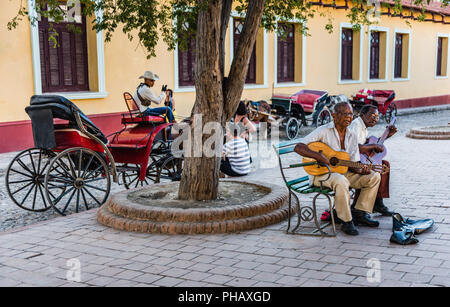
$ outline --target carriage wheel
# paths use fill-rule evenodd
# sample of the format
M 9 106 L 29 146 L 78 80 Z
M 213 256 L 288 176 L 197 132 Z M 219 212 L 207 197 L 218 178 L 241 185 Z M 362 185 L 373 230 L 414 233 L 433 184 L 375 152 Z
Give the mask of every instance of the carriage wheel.
M 106 201 L 110 191 L 110 176 L 108 167 L 105 161 L 98 153 L 86 148 L 69 148 L 60 153 L 51 160 L 45 179 L 45 190 L 47 202 L 61 215 L 65 215 L 73 200 L 75 204 L 75 213 L 84 208 L 87 210 L 97 205 L 100 206 Z
M 164 162 L 159 170 L 159 172 L 157 182 L 163 182 L 180 181 L 184 163 L 184 159 L 182 158 L 177 157 L 173 156 L 171 156 L 164 160 Z
M 293 117 L 292 117 L 290 118 L 289 118 L 286 124 L 286 135 L 289 140 L 295 139 L 297 137 L 299 130 L 299 123 L 297 119 Z
M 50 206 L 47 202 L 44 195 L 44 177 L 51 159 L 56 155 L 52 152 L 44 149 L 32 148 L 23 151 L 16 155 L 9 165 L 7 171 L 5 180 L 8 194 L 15 204 L 28 211 L 41 212 L 48 210 Z
M 390 103 L 387 108 L 384 116 L 386 123 L 389 124 L 391 122 L 392 116 L 397 116 L 397 108 L 395 104 L 394 103 Z
M 158 175 L 158 169 L 155 163 L 151 163 L 147 168 L 145 180 L 141 181 L 139 180 L 140 166 L 135 164 L 135 169 L 129 170 L 122 172 L 122 178 L 126 189 L 136 188 L 140 186 L 142 187 L 156 182 Z
M 322 109 L 317 118 L 316 124 L 316 128 L 317 127 L 324 125 L 328 123 L 332 120 L 332 118 L 331 114 L 329 110 L 325 108 L 326 109 Z

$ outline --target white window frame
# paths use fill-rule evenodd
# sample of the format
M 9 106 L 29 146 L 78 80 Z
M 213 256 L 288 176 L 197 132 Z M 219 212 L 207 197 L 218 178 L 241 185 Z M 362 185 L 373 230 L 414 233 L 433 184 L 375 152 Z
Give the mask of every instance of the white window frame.
M 412 42 L 411 30 L 405 29 L 399 29 L 395 28 L 393 34 L 393 41 L 392 46 L 393 50 L 392 55 L 392 81 L 409 81 L 410 79 L 411 65 L 411 40 Z M 395 43 L 396 35 L 397 33 L 404 34 L 408 34 L 409 39 L 408 46 L 408 70 L 407 77 L 405 78 L 395 78 Z
M 360 48 L 359 61 L 360 59 L 359 68 L 359 79 L 357 80 L 342 80 L 341 77 L 341 67 L 342 59 L 341 61 L 342 53 L 342 28 L 351 29 L 353 28 L 353 24 L 349 23 L 342 22 L 341 24 L 340 22 L 339 37 L 339 57 L 338 62 L 339 60 L 338 67 L 339 65 L 338 74 L 338 84 L 353 84 L 362 83 L 363 53 L 364 28 L 364 26 L 360 24 Z
M 298 83 L 299 82 L 278 82 L 277 77 L 278 79 L 277 73 L 278 69 L 278 57 L 277 59 L 278 51 L 278 36 L 277 32 L 274 32 L 274 88 L 295 87 L 306 86 L 306 34 L 302 34 L 302 73 L 301 71 L 302 77 L 302 82 Z M 278 22 L 282 22 L 298 24 L 305 26 L 304 22 L 297 19 L 281 20 L 277 18 L 276 27 L 278 27 Z
M 174 77 L 175 81 L 174 92 L 178 93 L 189 92 L 195 92 L 195 85 L 189 86 L 180 86 L 179 83 L 179 70 L 178 63 L 179 65 L 178 56 L 178 52 L 179 52 L 178 48 L 178 44 L 176 44 L 174 51 Z
M 98 92 L 92 92 L 88 91 L 84 92 L 66 92 L 42 93 L 41 67 L 40 52 L 39 35 L 38 22 L 33 23 L 30 24 L 31 28 L 31 38 L 32 58 L 34 89 L 34 93 L 37 95 L 62 95 L 68 99 L 84 99 L 105 98 L 109 94 L 106 92 L 105 79 L 104 50 L 103 31 L 101 31 L 96 34 L 97 56 L 97 60 L 98 64 L 97 68 L 98 72 Z M 37 16 L 37 13 L 35 9 L 35 0 L 27 0 L 29 9 L 30 18 L 34 20 Z M 100 11 L 95 12 L 97 18 L 102 18 L 102 12 Z
M 389 42 L 389 28 L 385 27 L 375 26 L 369 26 L 368 35 L 368 56 L 367 77 L 367 82 L 369 83 L 373 83 L 388 82 L 388 74 L 389 76 L 388 69 L 388 62 L 389 56 L 388 58 Z M 370 55 L 371 39 L 371 33 L 372 31 L 381 32 L 385 32 L 386 34 L 385 63 L 385 78 L 383 79 L 371 79 L 370 76 L 370 63 L 371 59 Z
M 436 66 L 434 70 L 435 79 L 448 79 L 449 73 L 449 66 L 450 56 L 449 47 L 447 44 L 447 60 L 446 75 L 444 76 L 437 76 L 436 73 Z M 447 43 L 450 42 L 450 34 L 438 33 L 437 32 L 436 39 L 436 58 L 435 62 L 437 66 L 438 48 L 438 40 L 440 37 L 445 38 L 447 38 Z M 442 66 L 441 70 L 443 68 Z
M 267 32 L 264 28 L 263 37 L 263 84 L 244 84 L 244 89 L 257 89 L 268 88 L 268 45 Z M 245 18 L 245 15 L 240 14 L 236 11 L 232 11 L 230 15 L 229 26 L 229 36 L 230 62 L 230 67 L 234 57 L 234 51 L 233 44 L 234 46 L 233 24 L 234 26 L 233 19 L 236 18 Z

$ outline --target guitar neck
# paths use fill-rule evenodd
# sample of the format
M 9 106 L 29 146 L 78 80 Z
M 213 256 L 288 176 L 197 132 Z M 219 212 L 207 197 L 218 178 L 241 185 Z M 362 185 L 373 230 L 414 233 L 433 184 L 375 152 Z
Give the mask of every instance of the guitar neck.
M 374 168 L 373 165 L 369 164 L 365 164 L 358 162 L 349 161 L 343 160 L 339 160 L 338 165 L 343 166 L 354 168 L 360 168 L 364 166 L 365 165 L 372 169 Z
M 390 127 L 394 125 L 396 121 L 396 117 L 394 115 L 391 121 L 386 129 L 382 135 L 379 139 L 377 143 L 377 144 L 382 145 L 387 138 L 388 134 L 389 136 Z

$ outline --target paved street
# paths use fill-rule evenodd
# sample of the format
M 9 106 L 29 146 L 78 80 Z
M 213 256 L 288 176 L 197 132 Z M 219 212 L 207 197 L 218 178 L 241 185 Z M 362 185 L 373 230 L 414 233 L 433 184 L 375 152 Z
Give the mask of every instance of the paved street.
M 62 217 L 53 214 L 24 212 L 10 203 L 4 187 L 4 173 L 13 153 L 0 154 L 0 178 L 1 225 L 10 223 L 6 231 L 0 233 L 0 286 L 182 286 L 186 287 L 223 286 L 257 287 L 268 286 L 450 286 L 450 163 L 450 141 L 418 140 L 406 138 L 405 134 L 412 127 L 446 125 L 450 120 L 450 109 L 434 113 L 414 114 L 400 117 L 398 124 L 399 132 L 385 143 L 388 148 L 388 159 L 391 163 L 391 196 L 384 204 L 408 218 L 433 218 L 436 224 L 431 231 L 418 235 L 419 243 L 415 245 L 400 246 L 389 242 L 392 226 L 392 218 L 373 215 L 381 223 L 378 229 L 359 227 L 360 235 L 355 237 L 347 236 L 339 231 L 336 238 L 324 238 L 284 234 L 287 222 L 241 233 L 213 235 L 159 235 L 121 232 L 100 225 L 96 220 L 97 209 Z M 249 178 L 277 185 L 282 184 L 278 167 L 274 163 L 273 149 L 262 141 L 251 145 L 256 168 Z M 369 132 L 379 136 L 386 125 L 380 123 Z M 29 219 L 22 226 L 15 219 Z M 116 186 L 113 191 L 123 190 L 123 186 Z M 259 147 L 261 154 L 254 154 Z M 310 200 L 303 197 L 301 202 Z M 294 155 L 291 160 L 299 159 Z M 304 128 L 303 133 L 310 131 Z

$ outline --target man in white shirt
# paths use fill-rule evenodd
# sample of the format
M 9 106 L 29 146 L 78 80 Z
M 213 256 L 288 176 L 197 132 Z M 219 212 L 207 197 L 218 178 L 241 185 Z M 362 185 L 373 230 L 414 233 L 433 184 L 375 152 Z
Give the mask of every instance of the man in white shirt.
M 367 140 L 368 136 L 367 128 L 375 126 L 378 121 L 379 115 L 377 107 L 373 105 L 365 105 L 360 112 L 360 116 L 353 120 L 353 121 L 349 127 L 357 136 L 358 140 L 359 148 L 361 154 L 365 153 L 367 154 L 373 151 L 378 153 L 383 151 L 383 147 L 376 144 L 365 144 Z M 389 198 L 389 176 L 390 172 L 389 171 L 382 174 L 377 196 L 373 210 L 385 216 L 389 216 L 393 213 L 384 205 L 383 198 Z M 395 126 L 389 126 L 389 133 L 386 138 L 388 138 L 395 134 L 397 130 Z M 389 168 L 390 164 L 388 161 L 384 160 L 381 162 Z M 357 189 L 354 200 L 356 201 L 359 196 L 359 192 Z
M 379 222 L 371 219 L 369 215 L 372 211 L 378 188 L 380 181 L 380 174 L 372 171 L 368 167 L 364 166 L 358 169 L 350 168 L 346 174 L 332 173 L 328 179 L 322 182 L 323 185 L 334 190 L 335 194 L 335 207 L 338 217 L 342 222 L 342 231 L 347 234 L 352 235 L 357 235 L 358 231 L 354 225 L 362 225 L 372 227 L 378 227 Z M 320 152 L 316 152 L 308 148 L 307 144 L 317 141 L 320 141 L 326 144 L 336 151 L 346 151 L 350 156 L 350 161 L 359 161 L 360 157 L 357 139 L 356 135 L 348 128 L 353 118 L 353 111 L 351 105 L 346 102 L 340 102 L 335 105 L 333 112 L 333 121 L 316 129 L 304 138 L 296 145 L 295 150 L 299 155 L 315 159 L 320 163 L 329 165 L 330 163 L 327 157 Z M 351 210 L 350 203 L 350 194 L 349 187 L 361 190 L 360 196 L 355 206 L 355 210 Z M 316 186 L 320 186 L 320 181 L 327 178 L 329 174 L 320 176 L 314 176 L 311 182 Z
M 158 104 L 164 103 L 166 96 L 167 85 L 163 85 L 160 95 L 156 96 L 151 89 L 154 85 L 156 80 L 159 80 L 159 76 L 150 71 L 146 71 L 143 75 L 138 78 L 144 79 L 144 83 L 141 83 L 137 88 L 133 98 L 136 102 L 140 111 L 142 112 L 144 116 L 159 115 L 166 115 L 170 123 L 174 121 L 174 116 L 171 108 L 166 106 L 162 107 L 154 108 L 150 108 L 151 102 Z

